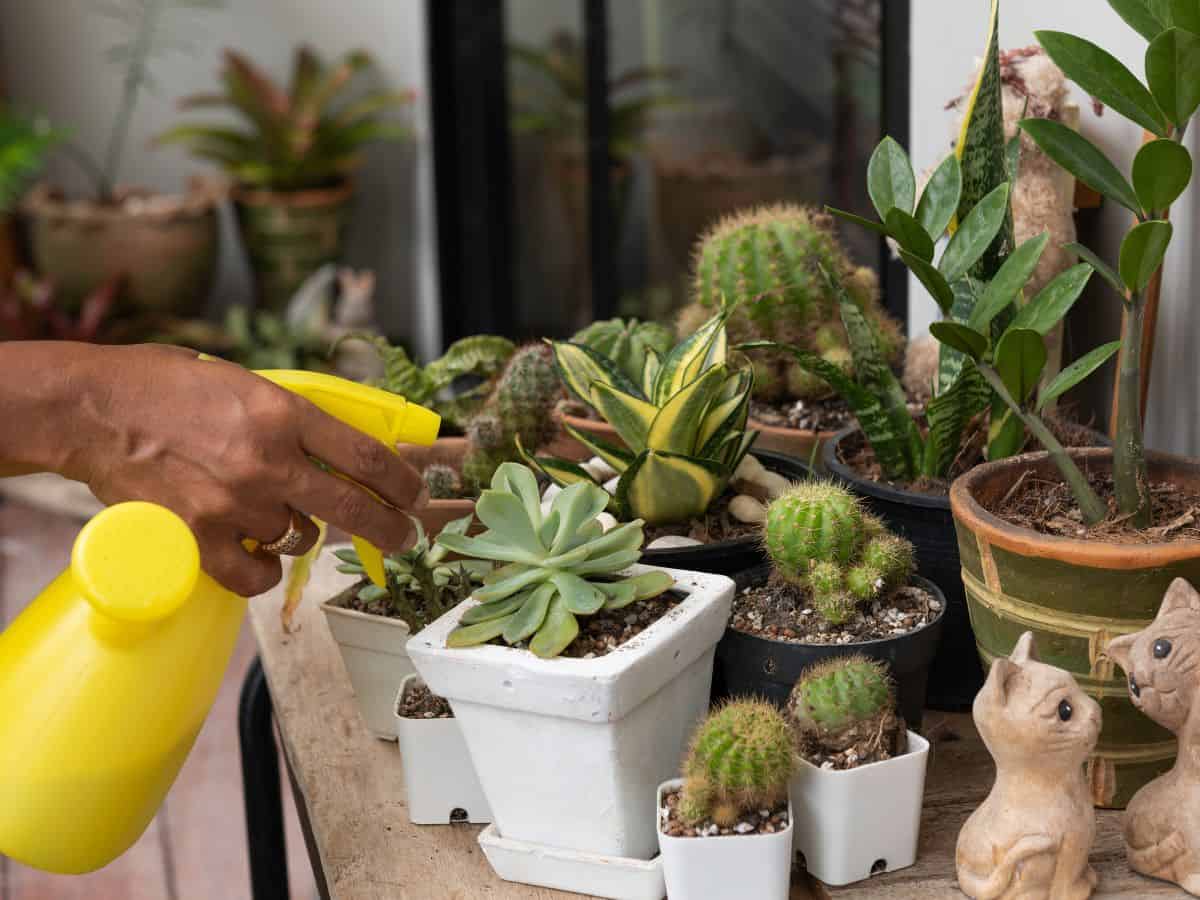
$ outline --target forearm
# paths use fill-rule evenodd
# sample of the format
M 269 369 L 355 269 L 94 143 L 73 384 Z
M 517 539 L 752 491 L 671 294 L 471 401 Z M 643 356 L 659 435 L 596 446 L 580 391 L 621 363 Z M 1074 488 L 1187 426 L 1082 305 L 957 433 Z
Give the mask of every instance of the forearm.
M 0 477 L 46 471 L 79 476 L 83 448 L 98 438 L 97 426 L 103 419 L 103 386 L 98 383 L 96 373 L 105 370 L 99 359 L 112 349 L 74 342 L 0 342 Z

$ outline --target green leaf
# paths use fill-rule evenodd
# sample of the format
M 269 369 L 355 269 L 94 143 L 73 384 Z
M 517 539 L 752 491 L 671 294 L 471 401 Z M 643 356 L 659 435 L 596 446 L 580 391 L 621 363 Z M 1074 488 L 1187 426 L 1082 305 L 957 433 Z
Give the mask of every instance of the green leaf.
M 572 394 L 590 405 L 591 401 L 591 386 L 598 381 L 605 382 L 630 395 L 642 400 L 646 399 L 640 388 L 632 383 L 611 360 L 589 346 L 577 343 L 550 341 L 554 354 L 555 364 L 561 379 Z
M 460 619 L 460 625 L 471 625 L 500 618 L 509 616 L 521 608 L 528 598 L 530 592 L 521 592 L 500 600 L 482 603 L 467 610 Z
M 902 260 L 927 289 L 944 314 L 949 312 L 954 300 L 954 294 L 946 278 L 930 263 L 902 249 L 898 252 Z
M 568 610 L 562 597 L 556 594 L 551 601 L 543 623 L 529 643 L 529 649 L 539 658 L 552 658 L 561 653 L 578 635 L 579 627 L 575 616 Z
M 502 634 L 505 641 L 510 645 L 529 638 L 542 626 L 551 600 L 556 590 L 554 585 L 548 582 L 537 586 L 528 596 L 517 612 L 508 618 L 508 622 Z
M 979 332 L 986 332 L 993 319 L 1017 298 L 1036 268 L 1050 237 L 1047 231 L 1038 236 L 1025 241 L 1011 254 L 985 289 L 981 298 L 972 311 L 967 323 L 971 328 Z
M 570 572 L 560 571 L 551 576 L 550 580 L 558 590 L 567 609 L 578 615 L 590 615 L 598 611 L 606 602 L 606 595 L 584 579 Z
M 971 268 L 984 254 L 1004 225 L 1008 213 L 1009 183 L 1002 183 L 982 198 L 962 221 L 948 243 L 939 263 L 938 268 L 947 282 L 952 283 L 965 276 Z
M 591 403 L 599 413 L 616 431 L 620 437 L 635 453 L 645 449 L 647 434 L 658 412 L 658 407 L 630 394 L 623 392 L 605 382 L 592 382 Z
M 1010 329 L 1026 329 L 1035 331 L 1043 336 L 1049 333 L 1066 315 L 1082 293 L 1094 271 L 1089 265 L 1081 263 L 1059 274 L 1031 300 L 1019 310 L 1010 325 Z
M 653 396 L 649 398 L 655 405 L 662 405 L 672 396 L 695 378 L 708 366 L 724 362 L 724 350 L 726 339 L 724 326 L 731 310 L 726 308 L 703 324 L 692 334 L 684 339 L 672 349 L 662 361 L 655 382 Z M 642 450 L 643 444 L 633 449 Z
M 1160 220 L 1151 220 L 1135 226 L 1126 236 L 1121 245 L 1119 270 L 1123 281 L 1130 291 L 1139 292 L 1144 290 L 1161 264 L 1173 234 L 1171 223 Z
M 705 412 L 725 382 L 729 373 L 723 365 L 710 369 L 672 396 L 658 411 L 646 436 L 646 446 L 652 450 L 689 455 L 700 450 L 700 433 L 703 426 Z
M 1144 0 L 1108 0 L 1109 5 L 1113 8 L 1122 19 L 1148 41 L 1153 41 L 1167 26 L 1157 17 Z
M 1131 121 L 1160 136 L 1165 136 L 1165 124 L 1160 107 L 1151 93 L 1116 57 L 1089 41 L 1067 33 L 1044 30 L 1035 32 L 1037 38 L 1052 60 L 1082 89 Z
M 1044 153 L 1086 185 L 1140 215 L 1142 210 L 1133 188 L 1110 160 L 1095 145 L 1066 125 L 1049 119 L 1024 119 L 1018 124 L 1035 142 Z
M 1085 261 L 1113 287 L 1121 296 L 1125 295 L 1126 289 L 1118 274 L 1094 252 L 1083 245 L 1075 242 L 1063 245 L 1063 249 L 1073 252 Z
M 922 462 L 922 472 L 931 477 L 945 477 L 954 461 L 960 455 L 963 444 L 963 433 L 973 418 L 985 409 L 992 392 L 980 375 L 975 365 L 968 363 L 948 389 L 942 392 L 926 405 L 926 417 L 929 429 Z
M 518 548 L 532 554 L 542 554 L 547 549 L 542 546 L 524 503 L 516 495 L 503 490 L 487 489 L 482 491 L 476 505 L 476 516 L 508 546 Z
M 825 206 L 826 211 L 835 216 L 844 220 L 860 226 L 874 232 L 879 235 L 885 237 L 890 236 L 888 230 L 884 224 L 877 222 L 847 211 L 835 208 L 830 206 Z
M 870 159 L 868 167 L 868 192 L 881 220 L 886 221 L 888 213 L 894 208 L 911 215 L 914 209 L 916 190 L 916 180 L 907 153 L 893 138 L 885 137 L 876 148 Z
M 1016 183 L 1020 173 L 1020 163 L 1021 137 L 1018 132 L 1005 146 L 1006 170 L 1009 183 Z M 1028 106 L 1028 98 L 1026 98 L 1026 109 Z
M 1173 27 L 1165 31 L 1152 41 L 1146 52 L 1145 63 L 1147 78 L 1154 98 L 1177 128 L 1183 129 L 1200 105 L 1200 35 Z
M 987 337 L 972 328 L 962 324 L 950 321 L 940 321 L 930 324 L 930 332 L 939 342 L 946 344 L 966 354 L 975 360 L 981 359 L 989 347 L 989 341 Z
M 623 471 L 632 461 L 635 455 L 625 447 L 598 437 L 595 433 L 584 431 L 564 422 L 562 426 L 567 433 L 586 447 L 594 456 L 598 456 L 619 473 Z
M 1195 0 L 1169 0 L 1170 20 L 1167 24 L 1174 26 L 1192 34 L 1200 34 L 1200 3 Z M 1160 4 L 1163 0 L 1157 0 Z
M 927 234 L 935 241 L 945 232 L 957 209 L 962 191 L 962 175 L 960 162 L 954 154 L 949 154 L 934 171 L 922 194 L 917 207 L 916 218 Z
M 464 648 L 481 645 L 501 635 L 508 626 L 512 616 L 489 620 L 471 625 L 460 625 L 447 635 L 446 644 L 447 648 Z
M 1190 182 L 1193 167 L 1190 155 L 1186 148 L 1170 139 L 1159 139 L 1142 145 L 1134 160 L 1132 170 L 1133 184 L 1142 207 L 1152 213 L 1166 211 L 1183 192 Z
M 1088 377 L 1119 350 L 1122 342 L 1118 340 L 1097 347 L 1061 371 L 1043 391 L 1038 408 L 1042 408 Z
M 889 235 L 895 239 L 902 248 L 928 262 L 932 260 L 934 252 L 934 244 L 933 240 L 918 221 L 909 214 L 899 209 L 892 209 L 887 213 L 886 222 Z
M 640 455 L 621 477 L 618 483 L 618 495 L 634 517 L 643 519 L 650 525 L 685 522 L 702 515 L 724 487 L 729 474 L 718 462 L 648 450 Z
M 995 368 L 1008 391 L 1019 404 L 1024 404 L 1036 389 L 1048 356 L 1042 335 L 1030 329 L 1010 328 L 1001 338 L 996 348 L 994 362 Z

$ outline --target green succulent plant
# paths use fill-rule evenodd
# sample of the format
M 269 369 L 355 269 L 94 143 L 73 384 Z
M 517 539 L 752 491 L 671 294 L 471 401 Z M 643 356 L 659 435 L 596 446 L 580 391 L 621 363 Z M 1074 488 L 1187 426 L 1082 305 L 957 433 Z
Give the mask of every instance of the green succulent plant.
M 508 338 L 492 335 L 473 335 L 453 342 L 442 356 L 423 367 L 412 360 L 405 348 L 394 345 L 383 336 L 356 332 L 343 336 L 334 347 L 335 352 L 343 341 L 363 341 L 370 344 L 384 364 L 384 375 L 374 382 L 375 386 L 403 396 L 412 402 L 432 408 L 442 416 L 444 422 L 460 430 L 464 429 L 472 416 L 479 412 L 493 388 L 496 380 L 516 348 Z M 479 382 L 461 391 L 454 390 L 456 380 L 471 375 Z
M 894 685 L 885 664 L 856 655 L 831 659 L 807 669 L 794 686 L 787 703 L 787 714 L 798 729 L 818 736 L 826 746 L 836 746 L 838 735 L 863 723 L 893 713 L 895 704 Z
M 467 610 L 446 641 L 449 647 L 470 647 L 501 637 L 509 644 L 528 641 L 528 649 L 541 658 L 558 656 L 580 632 L 577 617 L 591 615 L 602 609 L 620 609 L 640 599 L 654 597 L 673 587 L 673 578 L 658 569 L 623 579 L 615 576 L 640 558 L 643 538 L 642 521 L 629 522 L 605 532 L 597 517 L 607 504 L 608 494 L 594 485 L 579 482 L 564 489 L 554 499 L 549 512 L 543 515 L 536 476 L 527 466 L 505 462 L 496 469 L 490 488 L 481 492 L 475 511 L 487 530 L 476 537 L 444 532 L 438 538 L 439 547 L 467 557 L 506 563 L 488 575 L 474 595 L 479 604 Z
M 585 397 L 625 442 L 623 448 L 564 424 L 568 432 L 621 474 L 611 501 L 620 519 L 638 518 L 653 524 L 685 522 L 703 515 L 724 490 L 734 471 L 750 448 L 758 432 L 745 430 L 754 375 L 748 368 L 736 369 L 728 362 L 725 323 L 730 310 L 721 311 L 674 347 L 662 360 L 649 353 L 640 382 L 630 381 L 610 360 L 585 345 L 568 342 L 551 343 L 560 374 L 573 393 Z M 577 482 L 598 483 L 587 471 L 573 462 L 547 457 L 534 458 L 526 452 L 525 459 L 562 486 Z
M 413 102 L 412 92 L 372 92 L 349 100 L 346 91 L 374 65 L 370 56 L 361 50 L 351 51 L 330 67 L 308 46 L 296 50 L 290 83 L 283 89 L 239 51 L 225 50 L 222 74 L 223 93 L 195 95 L 181 100 L 182 109 L 228 108 L 239 114 L 250 127 L 238 128 L 222 124 L 183 124 L 170 129 L 158 138 L 159 143 L 180 143 L 194 155 L 217 164 L 243 186 L 272 190 L 291 191 L 338 185 L 358 168 L 364 148 L 373 141 L 407 139 L 412 130 L 384 114 Z
M 581 330 L 571 337 L 571 342 L 587 346 L 609 359 L 626 378 L 635 383 L 639 382 L 646 367 L 646 361 L 650 354 L 662 359 L 674 344 L 673 330 L 654 322 L 642 322 L 638 320 L 614 318 L 595 322 Z M 589 398 L 580 397 L 585 403 Z
M 0 214 L 7 214 L 30 182 L 41 171 L 48 153 L 63 137 L 43 120 L 22 118 L 7 110 L 0 110 Z
M 439 544 L 432 544 L 419 521 L 414 519 L 418 539 L 409 551 L 383 557 L 387 588 L 368 582 L 357 591 L 358 600 L 369 606 L 376 605 L 389 614 L 404 621 L 414 633 L 427 626 L 470 595 L 491 569 L 491 563 L 479 560 L 447 560 L 450 551 Z M 334 554 L 340 561 L 337 571 L 366 578 L 365 569 L 354 549 L 339 549 Z M 444 525 L 439 537 L 465 534 L 474 519 L 471 514 Z
M 825 481 L 800 482 L 768 505 L 762 538 L 777 578 L 809 591 L 813 607 L 829 624 L 843 624 L 860 604 L 876 598 L 908 582 L 915 569 L 914 551 L 910 542 L 886 531 L 880 521 L 865 511 L 856 497 L 843 488 Z
M 795 768 L 792 737 L 788 720 L 772 704 L 758 700 L 734 700 L 713 711 L 695 732 L 683 766 L 684 784 L 679 803 L 680 817 L 693 827 L 709 819 L 722 827 L 732 827 L 746 811 L 772 808 L 787 798 L 789 780 Z

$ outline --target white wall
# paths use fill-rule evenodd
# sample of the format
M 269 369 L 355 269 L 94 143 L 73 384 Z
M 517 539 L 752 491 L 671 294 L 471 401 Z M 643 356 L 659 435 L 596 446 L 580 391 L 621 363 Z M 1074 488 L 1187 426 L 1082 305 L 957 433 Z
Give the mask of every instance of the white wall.
M 173 33 L 195 42 L 195 54 L 175 53 L 155 63 L 158 90 L 141 96 L 120 180 L 172 191 L 201 166 L 176 148 L 150 148 L 149 140 L 177 120 L 174 100 L 185 94 L 215 88 L 221 48 L 228 46 L 244 51 L 277 78 L 288 77 L 292 48 L 307 41 L 328 58 L 360 46 L 375 55 L 382 82 L 393 88 L 414 87 L 419 95 L 414 122 L 419 134 L 415 185 L 405 162 L 411 154 L 394 144 L 374 148 L 360 177 L 354 228 L 350 236 L 350 263 L 377 269 L 382 318 L 388 331 L 412 338 L 424 353 L 438 349 L 440 333 L 436 299 L 424 3 L 411 0 L 226 0 L 224 11 L 173 12 L 168 23 Z M 100 154 L 108 135 L 119 92 L 119 69 L 105 62 L 102 55 L 118 34 L 114 23 L 98 15 L 91 0 L 0 0 L 0 82 L 11 101 L 24 110 L 42 112 L 72 131 L 76 140 Z M 226 239 L 215 300 L 219 305 L 248 296 L 245 264 Z M 51 174 L 77 185 L 73 171 L 59 161 Z
M 1194 387 L 1200 382 L 1200 355 L 1194 350 L 1195 336 L 1200 330 L 1200 317 L 1192 300 L 1195 282 L 1191 262 L 1195 242 L 1193 223 L 1200 204 L 1200 192 L 1192 189 L 1171 210 L 1177 234 L 1167 262 L 1147 420 L 1147 443 L 1157 449 L 1193 454 L 1200 453 L 1200 400 Z M 944 111 L 945 102 L 962 92 L 985 41 L 989 0 L 913 0 L 911 150 L 914 166 L 920 171 L 938 162 L 951 149 L 954 113 Z M 1014 48 L 1034 43 L 1034 29 L 1063 30 L 1083 36 L 1112 52 L 1136 73 L 1143 74 L 1144 39 L 1127 27 L 1103 0 L 1001 0 L 1001 48 Z M 1093 285 L 1073 316 L 1067 346 L 1077 354 L 1113 337 L 1120 312 L 1119 301 L 1111 291 Z M 1141 143 L 1141 130 L 1110 111 L 1097 119 L 1086 96 L 1077 91 L 1076 99 L 1082 111 L 1082 132 L 1103 148 L 1125 172 Z M 1080 236 L 1107 260 L 1115 260 L 1121 237 L 1129 225 L 1129 214 L 1114 204 L 1105 204 L 1095 233 Z M 910 282 L 910 329 L 913 334 L 924 333 L 936 314 L 936 306 L 917 282 Z M 1098 404 L 1109 396 L 1102 379 L 1089 392 Z M 1194 153 L 1197 145 L 1194 131 L 1188 141 Z

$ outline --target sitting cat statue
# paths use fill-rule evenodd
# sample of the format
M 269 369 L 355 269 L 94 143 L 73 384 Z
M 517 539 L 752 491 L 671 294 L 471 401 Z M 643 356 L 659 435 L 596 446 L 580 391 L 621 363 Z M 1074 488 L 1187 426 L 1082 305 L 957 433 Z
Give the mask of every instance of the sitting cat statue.
M 1143 713 L 1178 736 L 1179 751 L 1173 769 L 1141 788 L 1129 802 L 1124 821 L 1124 836 L 1129 864 L 1138 873 L 1176 883 L 1193 895 L 1200 896 L 1200 594 L 1185 580 L 1179 577 L 1170 584 L 1154 622 L 1144 630 L 1118 638 L 1110 643 L 1104 653 L 1126 672 L 1132 703 Z
M 1095 814 L 1083 767 L 1099 736 L 1101 724 L 1100 706 L 1083 692 L 1069 672 L 1038 662 L 1032 632 L 1022 634 L 1009 658 L 995 659 L 985 684 L 973 703 L 973 719 L 996 765 L 996 780 L 985 802 L 973 812 L 959 833 L 956 851 L 957 876 L 961 890 L 974 900 L 1086 900 L 1094 891 L 1098 877 L 1087 861 L 1095 831 Z

